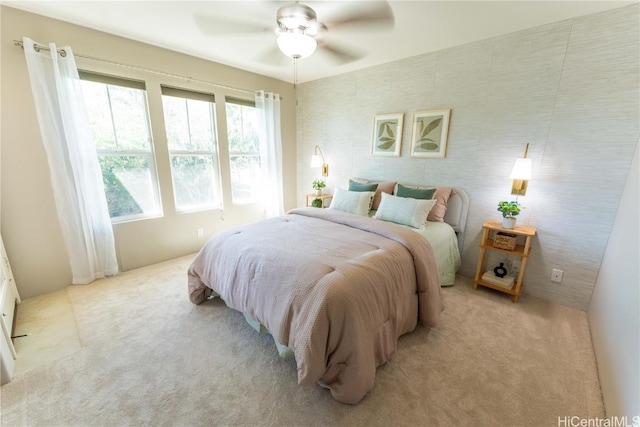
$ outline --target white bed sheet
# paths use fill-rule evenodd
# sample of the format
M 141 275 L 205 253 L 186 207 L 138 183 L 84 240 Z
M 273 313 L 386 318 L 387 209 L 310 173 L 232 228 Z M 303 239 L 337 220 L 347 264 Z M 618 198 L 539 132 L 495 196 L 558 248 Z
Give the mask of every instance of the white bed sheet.
M 446 223 L 427 221 L 426 227 L 422 229 L 418 229 L 407 226 L 404 226 L 424 236 L 430 243 L 434 252 L 438 267 L 441 286 L 453 286 L 455 282 L 455 275 L 461 265 L 461 258 L 458 245 L 457 235 L 451 226 Z

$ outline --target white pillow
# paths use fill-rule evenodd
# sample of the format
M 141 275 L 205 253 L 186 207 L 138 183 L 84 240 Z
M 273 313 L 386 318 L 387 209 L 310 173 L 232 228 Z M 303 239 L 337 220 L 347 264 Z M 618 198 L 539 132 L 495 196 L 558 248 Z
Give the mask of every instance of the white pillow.
M 426 224 L 428 214 L 438 200 L 431 200 L 417 199 L 393 196 L 386 193 L 382 193 L 381 201 L 374 218 L 410 226 L 414 228 L 424 228 Z
M 361 192 L 344 190 L 336 187 L 329 208 L 365 216 L 368 214 L 375 192 L 371 191 L 363 191 Z

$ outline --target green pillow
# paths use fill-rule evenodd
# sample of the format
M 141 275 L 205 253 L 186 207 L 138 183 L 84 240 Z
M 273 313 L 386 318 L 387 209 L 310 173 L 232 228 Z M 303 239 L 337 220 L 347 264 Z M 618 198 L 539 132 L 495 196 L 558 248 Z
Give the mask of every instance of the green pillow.
M 368 191 L 376 191 L 377 187 L 378 187 L 378 183 L 362 183 L 351 180 L 349 180 L 349 184 L 348 189 L 350 191 L 355 191 L 359 192 Z
M 413 188 L 404 186 L 398 183 L 396 196 L 409 198 L 429 200 L 433 199 L 435 194 L 436 190 L 435 188 Z

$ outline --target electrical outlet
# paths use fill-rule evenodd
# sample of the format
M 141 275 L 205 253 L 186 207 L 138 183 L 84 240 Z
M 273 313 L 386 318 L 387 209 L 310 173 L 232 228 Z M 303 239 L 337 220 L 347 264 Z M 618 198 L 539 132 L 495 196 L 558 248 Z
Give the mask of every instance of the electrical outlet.
M 200 238 L 204 236 L 204 232 L 203 228 L 197 228 L 197 237 Z
M 551 281 L 559 283 L 562 281 L 563 273 L 563 271 L 558 269 L 553 269 L 552 272 L 551 277 Z

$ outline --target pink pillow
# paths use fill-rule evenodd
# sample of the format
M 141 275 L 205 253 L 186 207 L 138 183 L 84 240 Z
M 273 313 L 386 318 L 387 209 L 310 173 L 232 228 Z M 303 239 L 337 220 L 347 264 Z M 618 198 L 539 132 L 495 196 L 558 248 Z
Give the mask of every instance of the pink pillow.
M 375 193 L 373 202 L 372 207 L 373 210 L 377 210 L 379 206 L 381 199 L 381 193 L 383 192 L 392 195 L 396 184 L 396 182 L 380 182 L 377 188 Z
M 447 206 L 448 201 L 450 197 L 454 192 L 453 188 L 447 187 L 437 187 L 434 197 L 437 201 L 436 200 L 436 205 L 432 208 L 427 217 L 428 221 L 439 222 L 444 222 L 444 216 L 446 212 Z

